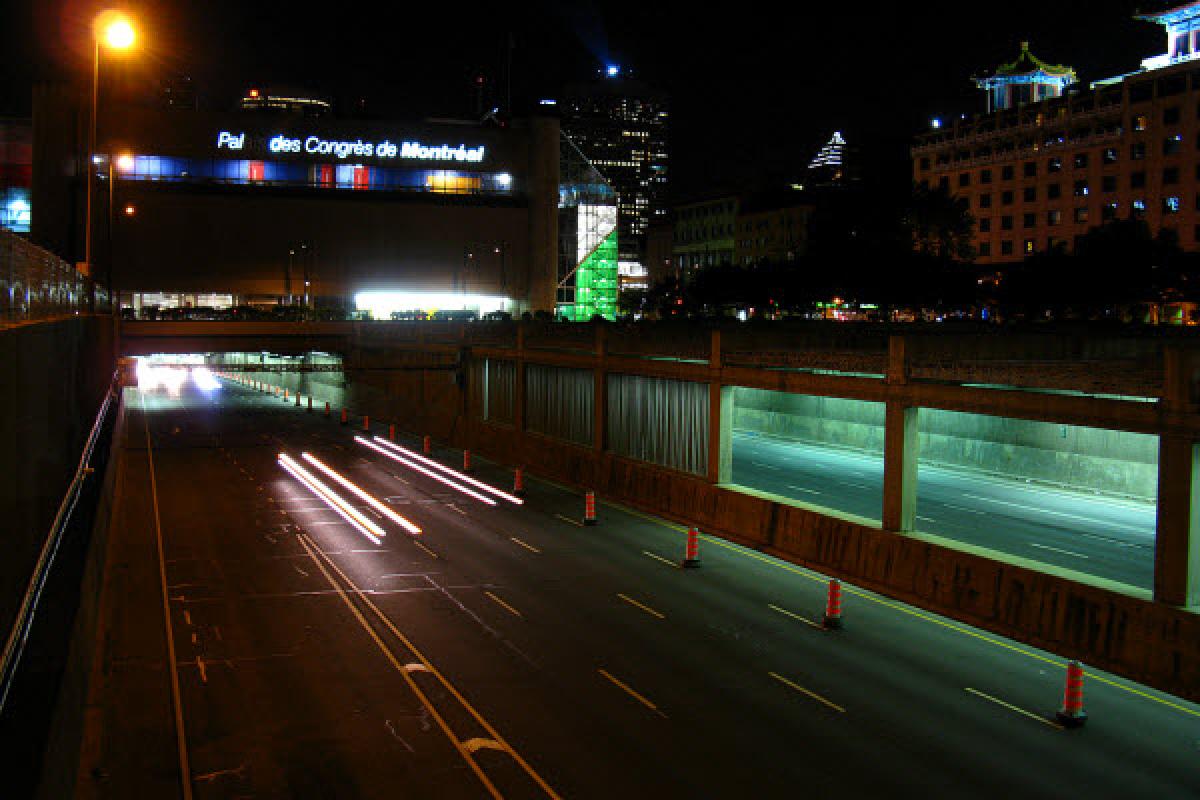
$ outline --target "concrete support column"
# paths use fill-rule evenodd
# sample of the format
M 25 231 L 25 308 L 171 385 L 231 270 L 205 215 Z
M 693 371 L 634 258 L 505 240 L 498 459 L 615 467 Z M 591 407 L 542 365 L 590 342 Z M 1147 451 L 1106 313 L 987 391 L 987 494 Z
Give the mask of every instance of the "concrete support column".
M 1157 517 L 1154 575 L 1154 601 L 1177 606 L 1200 605 L 1200 504 L 1197 500 L 1200 483 L 1200 447 L 1189 438 L 1163 433 L 1159 443 Z
M 918 435 L 918 409 L 898 399 L 890 399 L 886 402 L 885 419 L 884 465 L 884 489 L 882 523 L 884 530 L 896 532 L 907 532 L 915 529 L 917 477 Z M 906 341 L 903 336 L 890 336 L 886 379 L 889 386 L 902 386 L 908 383 L 908 370 Z
M 1154 579 L 1154 601 L 1177 606 L 1200 605 L 1200 462 L 1200 446 L 1189 437 L 1170 432 L 1170 416 L 1187 412 L 1191 409 L 1192 359 L 1177 347 L 1168 347 L 1164 353 L 1164 377 L 1162 407 L 1164 414 L 1163 432 L 1159 437 L 1158 486 Z
M 709 382 L 709 410 L 707 478 L 711 483 L 724 484 L 732 482 L 733 387 L 723 386 L 717 381 Z
M 525 338 L 526 326 L 524 322 L 520 322 L 517 327 L 516 340 L 514 416 L 513 423 L 519 434 L 523 435 L 526 427 L 525 422 L 525 389 L 526 385 L 525 364 Z
M 918 443 L 918 409 L 889 401 L 886 406 L 885 419 L 883 525 L 884 530 L 896 532 L 907 532 L 915 529 Z
M 730 483 L 732 479 L 732 435 L 733 413 L 733 388 L 721 385 L 722 358 L 721 331 L 715 328 L 711 333 L 710 354 L 708 449 L 707 479 L 714 484 Z
M 607 328 L 603 323 L 594 324 L 595 334 L 594 352 L 595 356 L 593 408 L 594 412 L 593 433 L 594 449 L 598 452 L 604 452 L 606 443 L 607 403 L 607 336 Z

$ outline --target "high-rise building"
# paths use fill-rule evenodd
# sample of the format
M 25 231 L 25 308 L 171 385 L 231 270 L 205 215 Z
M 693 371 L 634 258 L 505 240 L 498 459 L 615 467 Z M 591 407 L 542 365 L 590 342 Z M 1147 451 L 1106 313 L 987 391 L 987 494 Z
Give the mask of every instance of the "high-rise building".
M 829 140 L 821 147 L 808 166 L 806 182 L 810 187 L 843 187 L 857 181 L 859 177 L 857 151 L 847 143 L 840 131 L 834 131 Z
M 619 279 L 621 288 L 641 288 L 647 286 L 646 235 L 651 223 L 666 219 L 666 192 L 668 176 L 668 98 L 615 66 L 607 66 L 597 82 L 569 86 L 558 104 L 563 132 L 616 191 L 618 200 L 617 237 Z
M 986 113 L 945 121 L 933 119 L 930 131 L 918 137 L 912 150 L 914 180 L 921 185 L 940 188 L 966 201 L 976 222 L 973 240 L 980 264 L 1009 262 L 1061 246 L 1071 250 L 1088 230 L 1112 219 L 1143 218 L 1153 233 L 1171 229 L 1185 250 L 1200 249 L 1200 4 L 1194 1 L 1137 17 L 1164 26 L 1168 52 L 1143 60 L 1139 70 L 1082 86 L 1071 67 L 1049 64 L 1034 56 L 1025 42 L 1016 60 L 974 80 L 987 95 Z

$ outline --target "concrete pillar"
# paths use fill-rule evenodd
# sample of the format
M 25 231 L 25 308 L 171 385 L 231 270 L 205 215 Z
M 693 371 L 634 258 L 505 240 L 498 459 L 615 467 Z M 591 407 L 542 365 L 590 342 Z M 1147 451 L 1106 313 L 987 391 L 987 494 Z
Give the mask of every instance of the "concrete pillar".
M 593 413 L 594 411 L 593 434 L 594 449 L 599 452 L 604 452 L 606 443 L 607 405 L 607 371 L 606 367 L 607 355 L 607 327 L 602 323 L 594 324 L 595 336 L 594 351 L 595 355 Z
M 1155 601 L 1177 606 L 1200 605 L 1200 456 L 1200 447 L 1189 437 L 1170 433 L 1165 423 L 1159 438 L 1158 485 L 1154 579 L 1153 593 Z M 1164 353 L 1164 375 L 1162 408 L 1165 415 L 1187 412 L 1191 406 L 1192 364 L 1191 354 L 1169 346 Z
M 1200 504 L 1197 500 L 1200 487 L 1200 448 L 1190 438 L 1162 433 L 1159 441 L 1157 524 L 1153 589 L 1155 601 L 1177 606 L 1200 605 Z
M 895 532 L 907 532 L 915 529 L 918 443 L 918 409 L 894 402 L 887 402 L 885 416 L 883 529 Z
M 525 389 L 526 385 L 525 374 L 525 346 L 524 346 L 526 327 L 524 321 L 517 324 L 516 339 L 514 418 L 513 423 L 519 435 L 525 432 Z
M 707 477 L 710 482 L 720 484 L 732 482 L 732 436 L 733 414 L 733 388 L 721 384 L 722 357 L 721 331 L 715 328 L 711 333 L 709 366 L 710 370 L 709 395 L 708 454 Z
M 886 404 L 885 418 L 884 469 L 884 487 L 882 528 L 895 532 L 907 532 L 915 529 L 917 481 L 918 433 L 918 409 L 897 400 L 889 399 Z M 908 370 L 906 341 L 903 336 L 890 336 L 886 381 L 891 386 L 907 385 Z
M 723 484 L 732 483 L 732 453 L 733 403 L 733 387 L 723 386 L 717 381 L 709 382 L 709 410 L 707 478 L 712 483 Z

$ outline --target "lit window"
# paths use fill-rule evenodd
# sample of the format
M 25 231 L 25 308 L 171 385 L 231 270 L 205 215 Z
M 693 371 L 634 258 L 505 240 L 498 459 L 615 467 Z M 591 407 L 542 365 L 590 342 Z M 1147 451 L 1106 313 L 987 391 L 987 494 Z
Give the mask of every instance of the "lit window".
M 1180 198 L 1176 196 L 1172 196 L 1163 198 L 1163 212 L 1166 214 L 1175 214 L 1180 212 Z
M 1025 239 L 1023 245 L 1023 250 L 1025 255 L 1031 255 L 1035 253 L 1035 240 L 1031 239 Z
M 1148 119 L 1146 115 L 1136 115 L 1133 119 L 1133 129 L 1136 131 L 1145 131 L 1148 123 Z

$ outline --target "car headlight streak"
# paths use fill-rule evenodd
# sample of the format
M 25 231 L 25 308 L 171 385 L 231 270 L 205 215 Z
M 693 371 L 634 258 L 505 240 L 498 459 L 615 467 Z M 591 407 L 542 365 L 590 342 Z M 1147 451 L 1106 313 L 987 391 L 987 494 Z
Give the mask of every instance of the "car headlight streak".
M 384 531 L 354 508 L 344 499 L 287 455 L 282 453 L 278 457 L 278 463 L 290 474 L 309 489 L 367 538 L 378 546 L 382 544 L 381 539 L 387 535 Z
M 349 480 L 332 469 L 308 452 L 303 452 L 301 457 L 361 499 L 381 514 L 399 525 L 411 534 L 416 535 L 422 533 L 421 528 L 383 503 L 378 500 Z
M 480 494 L 414 462 L 359 436 L 355 436 L 355 441 L 382 454 L 387 457 L 440 482 L 456 490 L 474 498 L 487 505 L 496 506 L 496 502 L 487 496 Z
M 464 474 L 425 456 L 416 453 L 378 436 L 373 436 L 375 441 L 389 448 L 397 451 L 410 458 L 442 471 L 462 481 L 515 504 L 522 505 L 524 500 Z

